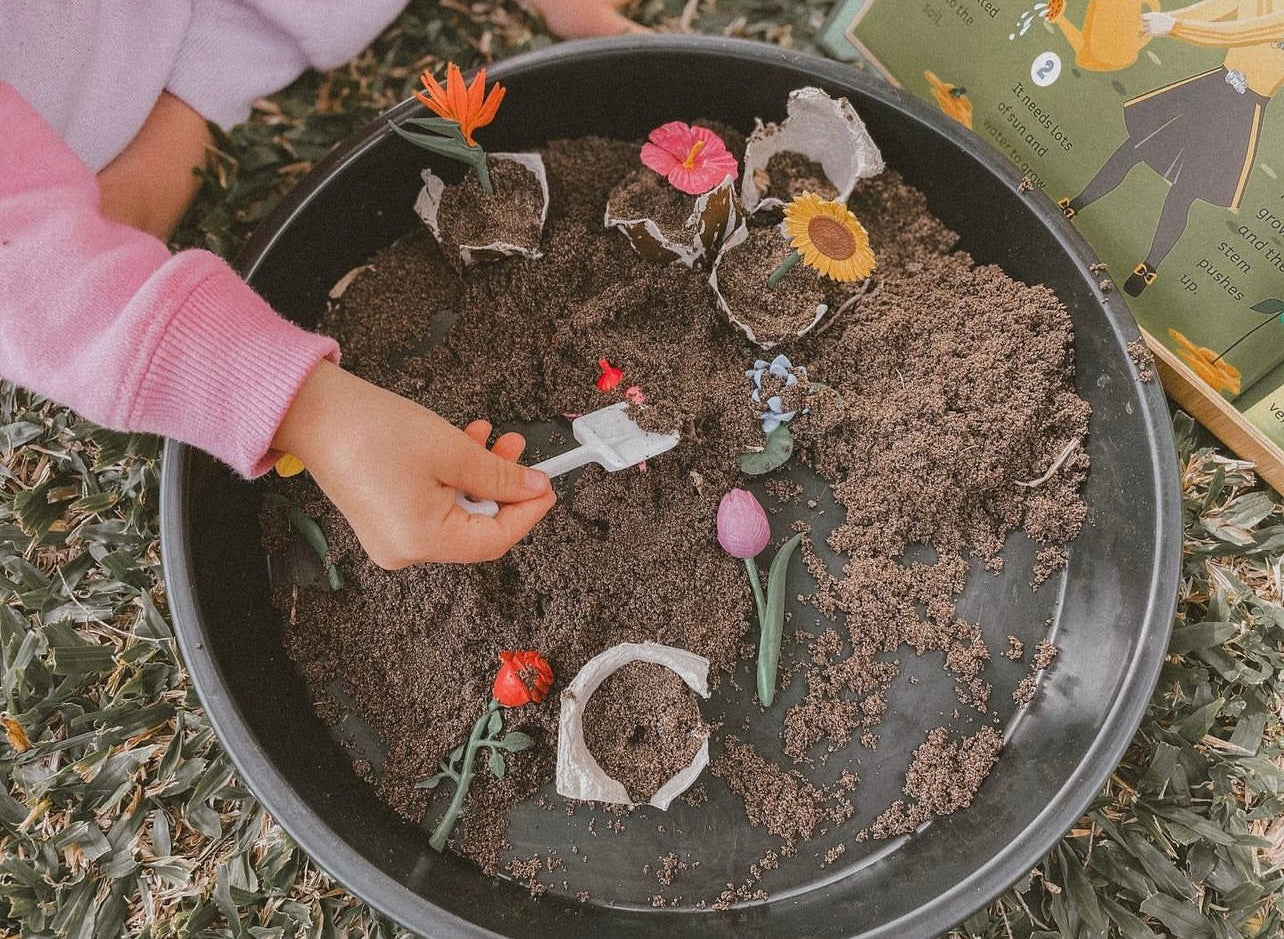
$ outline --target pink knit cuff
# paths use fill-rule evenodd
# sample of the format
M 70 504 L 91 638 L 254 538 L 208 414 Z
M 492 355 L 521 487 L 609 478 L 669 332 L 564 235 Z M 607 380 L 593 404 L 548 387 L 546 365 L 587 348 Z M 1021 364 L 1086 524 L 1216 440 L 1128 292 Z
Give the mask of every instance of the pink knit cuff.
M 339 351 L 336 341 L 300 328 L 278 315 L 229 268 L 220 264 L 196 284 L 165 327 L 146 366 L 146 379 L 141 383 L 127 419 L 129 426 L 143 426 L 210 452 L 247 477 L 256 477 L 271 468 L 280 454 L 271 450 L 271 441 L 306 377 L 323 357 L 338 363 Z

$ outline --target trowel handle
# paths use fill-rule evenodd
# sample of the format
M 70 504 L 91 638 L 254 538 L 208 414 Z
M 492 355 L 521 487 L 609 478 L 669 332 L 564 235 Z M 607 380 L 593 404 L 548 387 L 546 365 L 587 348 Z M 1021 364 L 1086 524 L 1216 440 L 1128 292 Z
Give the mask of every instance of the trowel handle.
M 579 446 L 573 449 L 549 458 L 532 466 L 532 468 L 543 472 L 551 478 L 558 476 L 593 461 L 597 452 L 586 446 Z
M 551 478 L 555 477 L 592 461 L 596 453 L 590 447 L 580 446 L 531 466 L 532 468 L 543 472 Z M 492 500 L 474 500 L 457 490 L 455 496 L 456 504 L 471 514 L 483 514 L 492 518 L 499 512 L 498 504 Z

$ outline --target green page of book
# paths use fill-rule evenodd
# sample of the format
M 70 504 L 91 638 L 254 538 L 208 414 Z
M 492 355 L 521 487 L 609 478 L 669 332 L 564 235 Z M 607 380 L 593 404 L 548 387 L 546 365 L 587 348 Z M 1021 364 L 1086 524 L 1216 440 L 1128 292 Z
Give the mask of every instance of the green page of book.
M 1171 17 L 1169 34 L 1143 37 L 1143 15 L 1160 11 L 1154 0 L 849 0 L 836 6 L 821 41 L 839 59 L 862 59 L 892 82 L 926 99 L 1006 155 L 1055 200 L 1069 199 L 1075 224 L 1097 252 L 1141 325 L 1166 344 L 1215 390 L 1232 401 L 1245 393 L 1246 416 L 1284 446 L 1284 371 L 1284 251 L 1284 104 L 1271 104 L 1284 79 L 1284 0 L 1208 0 Z M 1134 268 L 1152 260 L 1153 277 Z

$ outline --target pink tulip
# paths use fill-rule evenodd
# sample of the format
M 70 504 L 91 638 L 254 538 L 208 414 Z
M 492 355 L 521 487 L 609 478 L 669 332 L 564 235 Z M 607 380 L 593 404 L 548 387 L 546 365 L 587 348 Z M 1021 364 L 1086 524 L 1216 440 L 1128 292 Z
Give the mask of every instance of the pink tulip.
M 723 496 L 718 507 L 716 524 L 718 540 L 724 549 L 735 558 L 748 559 L 756 557 L 769 543 L 771 535 L 769 522 L 764 509 L 754 495 L 746 490 L 734 488 Z
M 640 156 L 644 165 L 667 178 L 671 185 L 688 195 L 701 195 L 715 188 L 729 175 L 734 180 L 738 174 L 737 163 L 719 136 L 706 128 L 688 125 L 674 120 L 655 129 L 649 135 L 649 142 L 643 145 Z

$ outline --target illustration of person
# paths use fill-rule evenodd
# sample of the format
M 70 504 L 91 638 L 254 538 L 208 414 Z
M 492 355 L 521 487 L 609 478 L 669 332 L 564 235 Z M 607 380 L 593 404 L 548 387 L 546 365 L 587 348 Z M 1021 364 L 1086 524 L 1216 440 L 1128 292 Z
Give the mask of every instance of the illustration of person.
M 1197 198 L 1216 206 L 1237 209 L 1255 159 L 1265 108 L 1284 82 L 1284 0 L 1205 0 L 1175 11 L 1141 13 L 1141 32 L 1152 37 L 1167 36 L 1200 46 L 1227 47 L 1223 66 L 1160 87 L 1124 103 L 1124 119 L 1128 136 L 1078 195 L 1057 201 L 1067 219 L 1117 187 L 1137 164 L 1143 162 L 1170 183 L 1148 254 L 1125 281 L 1124 291 L 1135 298 L 1156 279 L 1159 266 L 1186 228 L 1190 208 Z

